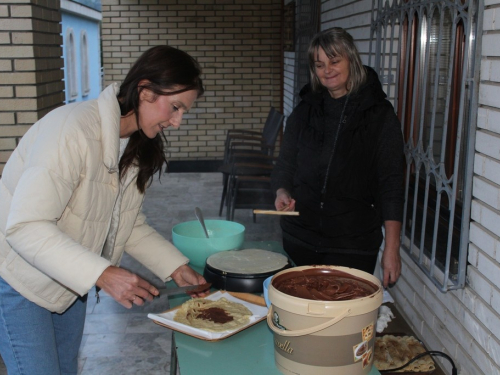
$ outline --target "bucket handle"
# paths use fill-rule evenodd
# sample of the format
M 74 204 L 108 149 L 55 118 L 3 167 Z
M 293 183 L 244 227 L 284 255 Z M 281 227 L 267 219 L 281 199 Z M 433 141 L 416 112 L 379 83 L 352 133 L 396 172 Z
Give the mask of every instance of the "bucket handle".
M 271 305 L 268 312 L 267 317 L 268 326 L 273 332 L 282 336 L 302 336 L 310 334 L 315 333 L 331 326 L 337 323 L 345 317 L 349 315 L 351 311 L 350 309 L 346 309 L 339 314 L 339 315 L 328 321 L 315 326 L 299 330 L 292 330 L 280 329 L 276 327 L 272 319 L 273 311 L 273 306 Z

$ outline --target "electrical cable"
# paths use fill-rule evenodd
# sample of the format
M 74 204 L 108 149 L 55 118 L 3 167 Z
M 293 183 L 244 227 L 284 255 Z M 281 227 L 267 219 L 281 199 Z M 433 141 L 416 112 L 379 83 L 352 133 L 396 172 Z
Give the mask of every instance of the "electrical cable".
M 451 363 L 452 369 L 452 375 L 458 375 L 458 371 L 451 357 L 444 353 L 439 351 L 427 351 L 418 355 L 409 361 L 405 364 L 399 367 L 391 369 L 379 370 L 380 373 L 385 373 L 394 372 L 402 369 L 406 367 L 410 364 L 419 359 L 427 355 L 435 356 L 441 356 L 445 358 Z

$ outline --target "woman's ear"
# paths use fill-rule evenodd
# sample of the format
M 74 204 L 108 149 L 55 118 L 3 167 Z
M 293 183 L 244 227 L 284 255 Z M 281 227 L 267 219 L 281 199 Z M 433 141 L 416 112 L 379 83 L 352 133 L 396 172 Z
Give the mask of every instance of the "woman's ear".
M 155 96 L 153 92 L 147 88 L 151 81 L 144 79 L 140 81 L 138 85 L 137 90 L 139 90 L 139 99 L 141 100 L 145 100 L 149 102 L 155 101 L 154 100 Z

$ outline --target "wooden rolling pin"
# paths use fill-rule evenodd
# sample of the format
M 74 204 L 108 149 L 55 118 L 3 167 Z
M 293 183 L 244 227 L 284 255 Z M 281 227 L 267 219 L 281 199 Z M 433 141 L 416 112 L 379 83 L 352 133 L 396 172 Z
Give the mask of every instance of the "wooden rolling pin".
M 266 306 L 265 300 L 263 297 L 256 295 L 248 293 L 238 292 L 227 292 L 231 295 L 235 297 L 251 303 L 253 303 L 262 306 Z
M 254 215 L 255 214 L 259 214 L 278 215 L 284 215 L 295 216 L 299 216 L 299 212 L 295 211 L 284 211 L 266 210 L 262 210 L 257 209 L 253 210 Z

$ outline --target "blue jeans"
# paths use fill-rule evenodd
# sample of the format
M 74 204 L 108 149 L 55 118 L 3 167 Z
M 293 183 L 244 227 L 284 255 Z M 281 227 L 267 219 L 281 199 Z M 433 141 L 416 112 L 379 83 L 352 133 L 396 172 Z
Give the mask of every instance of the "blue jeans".
M 42 375 L 77 374 L 78 366 L 77 357 L 82 338 L 85 319 L 87 296 L 78 298 L 73 305 L 61 314 L 53 313 L 29 301 L 16 291 L 0 277 L 0 354 L 6 365 L 9 375 Z

